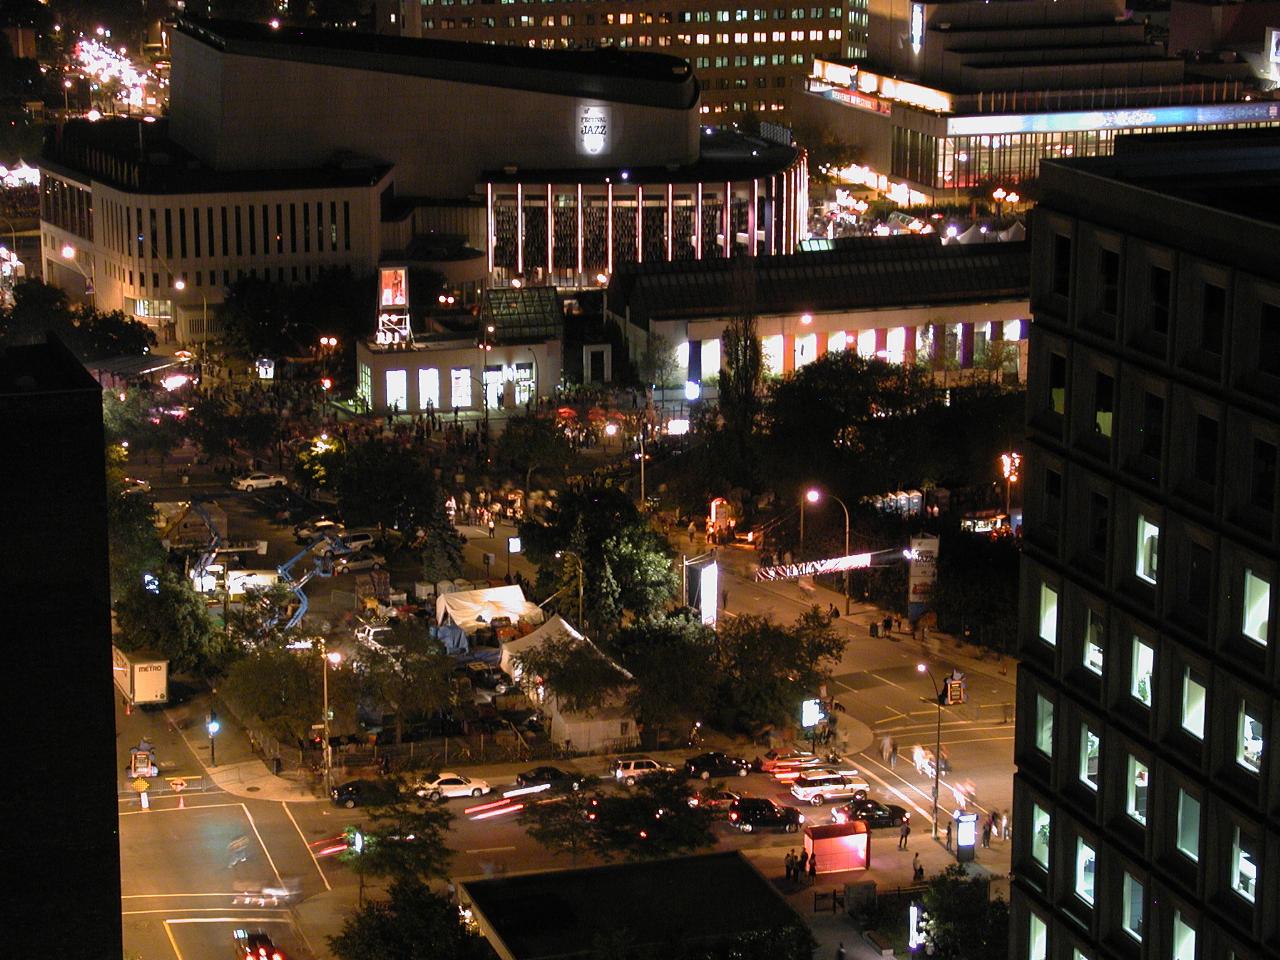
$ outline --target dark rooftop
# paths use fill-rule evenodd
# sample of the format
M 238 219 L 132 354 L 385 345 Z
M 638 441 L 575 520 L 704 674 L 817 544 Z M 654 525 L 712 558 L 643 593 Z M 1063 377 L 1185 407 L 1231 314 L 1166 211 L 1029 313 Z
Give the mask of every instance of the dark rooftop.
M 593 169 L 538 169 L 520 168 L 510 173 L 505 170 L 492 170 L 481 173 L 485 181 L 496 183 L 603 183 L 611 181 L 617 184 L 720 183 L 771 176 L 788 168 L 796 159 L 798 148 L 726 128 L 701 127 L 699 160 L 685 165 L 626 167 L 612 166 Z
M 722 317 L 746 305 L 759 313 L 832 310 L 851 310 L 1020 299 L 1029 297 L 1029 246 L 1026 241 L 944 246 L 936 236 L 903 236 L 850 239 L 829 250 L 747 258 L 624 265 L 612 278 L 608 292 L 609 311 L 620 314 L 629 306 L 631 321 L 645 328 L 653 319 Z
M 101 388 L 85 368 L 57 338 L 51 335 L 47 342 L 0 347 L 0 397 L 29 396 L 88 391 L 99 392 Z
M 459 899 L 474 906 L 517 960 L 576 957 L 594 952 L 602 942 L 611 943 L 624 931 L 627 945 L 639 949 L 694 943 L 710 944 L 757 931 L 772 931 L 802 923 L 797 915 L 765 879 L 737 852 L 723 853 L 463 882 Z
M 220 171 L 212 169 L 168 137 L 168 120 L 149 122 L 123 117 L 91 121 L 78 119 L 67 122 L 47 138 L 39 164 L 77 179 L 90 177 L 127 191 L 160 194 L 191 193 L 220 193 L 371 186 L 389 173 L 389 166 L 356 156 L 336 156 L 324 167 L 277 170 Z
M 282 26 L 276 30 L 265 24 L 184 16 L 177 29 L 207 45 L 237 55 L 295 61 L 485 85 L 684 109 L 696 103 L 700 89 L 687 60 L 660 53 L 624 51 L 611 47 L 588 50 L 546 50 L 527 47 L 412 38 L 314 28 Z

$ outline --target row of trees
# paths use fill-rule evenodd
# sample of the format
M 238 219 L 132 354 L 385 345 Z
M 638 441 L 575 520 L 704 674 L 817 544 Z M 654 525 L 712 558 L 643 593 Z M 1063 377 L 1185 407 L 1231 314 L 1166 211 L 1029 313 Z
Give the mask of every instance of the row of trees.
M 76 356 L 83 360 L 123 356 L 143 356 L 156 344 L 155 335 L 143 324 L 119 311 L 101 312 L 88 305 L 72 305 L 63 291 L 35 279 L 26 279 L 14 284 L 14 305 L 0 311 L 0 345 L 41 342 L 51 333 L 56 334 Z

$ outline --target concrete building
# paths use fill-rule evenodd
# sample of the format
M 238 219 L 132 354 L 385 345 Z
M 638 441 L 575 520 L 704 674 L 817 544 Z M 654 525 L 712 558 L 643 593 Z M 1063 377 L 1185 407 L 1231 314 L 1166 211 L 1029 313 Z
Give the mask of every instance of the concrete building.
M 863 160 L 848 171 L 850 178 L 903 204 L 966 200 L 969 190 L 1008 187 L 1036 176 L 1041 159 L 1109 155 L 1116 135 L 1137 132 L 1247 128 L 1280 124 L 1280 104 L 1265 98 L 1254 80 L 1198 69 L 1145 39 L 1144 24 L 1128 15 L 1121 0 L 964 0 L 941 2 L 870 1 L 868 55 L 855 60 L 816 59 L 803 112 L 863 148 Z
M 0 348 L 0 438 L 5 454 L 5 484 L 10 548 L 0 560 L 0 614 L 9 642 L 0 706 L 6 731 L 22 749 L 21 775 L 11 777 L 7 793 L 11 822 L 6 844 L 17 923 L 9 939 L 14 952 L 115 960 L 123 956 L 117 786 L 121 746 L 115 739 L 115 690 L 112 673 L 106 489 L 101 388 L 60 341 L 42 344 Z
M 672 352 L 668 379 L 699 384 L 718 375 L 723 365 L 720 342 L 726 324 L 745 310 L 755 316 L 766 370 L 777 375 L 787 374 L 830 351 L 854 350 L 861 356 L 929 365 L 957 383 L 973 378 L 1024 377 L 1029 263 L 1027 242 L 944 246 L 936 236 L 836 240 L 832 249 L 750 260 L 634 265 L 616 273 L 606 293 L 606 313 L 623 328 L 633 360 L 651 354 L 655 349 Z
M 1045 163 L 1033 232 L 1030 351 L 1014 811 L 1013 957 L 1019 960 L 1263 960 L 1280 946 L 1280 768 L 1273 748 L 1280 712 L 1275 606 L 1280 565 L 1277 474 L 1280 422 L 1280 138 L 1259 133 L 1224 137 L 1137 137 L 1120 141 L 1115 157 Z
M 544 49 L 585 49 L 652 50 L 688 59 L 702 87 L 701 115 L 714 124 L 751 112 L 758 117 L 784 121 L 803 91 L 814 57 L 858 57 L 866 55 L 867 0 L 829 0 L 819 5 L 802 5 L 786 0 L 754 0 L 751 4 L 722 1 L 710 5 L 686 0 L 602 0 L 587 7 L 572 0 L 515 0 L 492 10 L 462 10 L 450 0 L 381 0 L 376 6 L 378 32 Z
M 123 309 L 183 341 L 201 340 L 229 284 L 242 275 L 304 283 L 329 266 L 366 273 L 385 263 L 437 270 L 452 287 L 473 297 L 490 282 L 582 287 L 600 285 L 618 265 L 635 260 L 707 258 L 789 250 L 801 239 L 807 206 L 805 155 L 786 143 L 701 128 L 698 84 L 686 61 L 650 52 L 534 50 L 217 21 L 183 20 L 172 33 L 173 69 L 170 118 L 153 124 L 127 120 L 68 123 L 42 159 L 42 263 L 50 280 L 106 309 Z

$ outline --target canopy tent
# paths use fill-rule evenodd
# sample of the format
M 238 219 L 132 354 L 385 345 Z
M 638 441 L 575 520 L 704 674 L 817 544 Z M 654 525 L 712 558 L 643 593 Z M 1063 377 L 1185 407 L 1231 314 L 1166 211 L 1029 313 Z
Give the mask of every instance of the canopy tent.
M 502 641 L 500 664 L 501 669 L 514 679 L 518 679 L 515 672 L 516 660 L 521 653 L 531 650 L 552 639 L 559 638 L 566 638 L 576 641 L 582 641 L 586 639 L 557 613 L 532 632 L 524 636 Z
M 1015 221 L 1013 225 L 1004 230 L 1000 231 L 998 235 L 1001 241 L 1008 242 L 1012 242 L 1021 241 L 1026 239 L 1026 231 L 1025 227 L 1021 221 Z
M 527 601 L 520 587 L 515 584 L 478 590 L 460 591 L 437 597 L 436 617 L 439 624 L 453 623 L 469 635 L 497 618 L 506 617 L 513 623 L 523 620 L 539 623 L 543 621 L 543 612 L 537 605 Z

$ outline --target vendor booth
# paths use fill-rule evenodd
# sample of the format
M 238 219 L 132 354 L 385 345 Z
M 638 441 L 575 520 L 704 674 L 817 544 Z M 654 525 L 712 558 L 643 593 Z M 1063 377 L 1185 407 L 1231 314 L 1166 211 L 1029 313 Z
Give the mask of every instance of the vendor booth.
M 436 603 L 437 623 L 457 625 L 469 636 L 484 627 L 492 625 L 495 619 L 507 618 L 512 625 L 524 621 L 537 624 L 543 623 L 544 615 L 540 607 L 526 600 L 520 586 L 510 585 L 476 590 L 454 592 L 438 596 Z
M 817 856 L 817 870 L 818 874 L 868 869 L 870 862 L 870 835 L 865 821 L 855 819 L 845 823 L 806 826 L 804 830 L 804 848 L 811 857 Z

